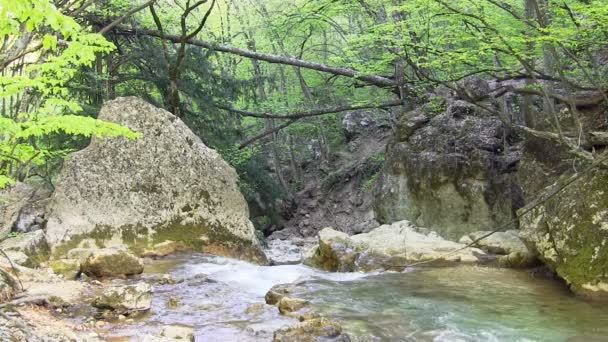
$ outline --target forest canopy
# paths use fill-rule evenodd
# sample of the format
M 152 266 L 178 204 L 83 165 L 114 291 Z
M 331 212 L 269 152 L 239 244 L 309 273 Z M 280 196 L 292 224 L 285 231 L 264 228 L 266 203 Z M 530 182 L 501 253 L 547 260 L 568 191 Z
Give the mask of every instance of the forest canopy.
M 349 139 L 339 128 L 342 113 L 351 109 L 384 109 L 389 120 L 419 104 L 432 101 L 432 93 L 445 92 L 457 94 L 473 104 L 483 106 L 461 85 L 473 76 L 496 83 L 491 95 L 498 100 L 516 96 L 516 108 L 505 103 L 498 108 L 486 108 L 518 134 L 536 137 L 564 147 L 575 160 L 594 161 L 597 157 L 593 144 L 608 138 L 598 127 L 589 127 L 581 122 L 579 112 L 590 105 L 607 101 L 606 43 L 608 39 L 608 2 L 597 0 L 566 0 L 557 2 L 545 0 L 415 0 L 409 1 L 365 0 L 349 1 L 319 0 L 166 0 L 136 1 L 114 0 L 0 0 L 0 73 L 0 186 L 36 177 L 51 185 L 64 156 L 87 145 L 90 136 L 138 138 L 128 128 L 94 119 L 103 102 L 119 96 L 137 95 L 180 116 L 204 142 L 222 153 L 241 175 L 243 191 L 249 196 L 262 194 L 270 200 L 303 188 L 301 168 L 312 160 L 328 163 L 339 146 Z

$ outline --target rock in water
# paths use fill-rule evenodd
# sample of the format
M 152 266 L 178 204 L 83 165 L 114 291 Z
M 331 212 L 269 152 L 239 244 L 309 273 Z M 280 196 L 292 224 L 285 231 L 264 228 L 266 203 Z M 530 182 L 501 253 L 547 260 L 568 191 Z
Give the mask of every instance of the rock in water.
M 608 299 L 608 171 L 598 170 L 584 176 L 571 186 L 567 187 L 552 198 L 533 209 L 531 213 L 524 215 L 521 219 L 522 237 L 537 250 L 539 256 L 544 263 L 566 281 L 574 292 L 596 298 Z M 543 197 L 553 189 L 549 188 Z M 563 181 L 569 175 L 564 175 Z
M 506 267 L 519 268 L 524 268 L 534 266 L 537 261 L 535 254 L 525 244 L 519 236 L 518 230 L 509 230 L 505 232 L 496 232 L 487 237 L 476 242 L 474 246 L 492 254 L 497 254 L 497 260 L 499 264 Z M 460 243 L 469 244 L 490 233 L 490 231 L 479 231 L 463 236 L 459 241 Z
M 273 342 L 304 342 L 327 341 L 340 341 L 342 342 L 351 341 L 348 335 L 342 333 L 342 326 L 337 322 L 331 321 L 325 318 L 312 318 L 314 319 L 305 320 L 293 326 L 275 331 L 273 338 Z
M 482 263 L 487 256 L 483 251 L 476 248 L 468 248 L 463 244 L 445 240 L 433 232 L 427 233 L 423 232 L 424 228 L 418 230 L 407 221 L 402 221 L 389 225 L 384 225 L 377 228 L 368 233 L 351 236 L 326 227 L 319 234 L 319 245 L 313 248 L 305 258 L 304 263 L 313 266 L 329 271 L 351 272 L 356 271 L 368 271 L 380 269 L 398 269 L 412 262 L 430 261 L 442 263 Z
M 106 248 L 94 251 L 92 255 L 87 258 L 81 266 L 81 271 L 89 276 L 102 277 L 119 277 L 133 275 L 142 273 L 144 269 L 144 265 L 142 260 L 124 250 L 116 248 Z
M 152 296 L 152 287 L 146 283 L 141 282 L 131 285 L 123 285 L 113 286 L 104 290 L 100 296 L 96 297 L 92 305 L 101 309 L 109 309 L 113 310 L 117 313 L 130 313 L 149 310 L 151 306 Z
M 191 342 L 195 341 L 194 336 L 194 329 L 187 326 L 173 325 L 162 327 L 161 336 L 171 340 L 178 340 L 186 342 Z
M 82 239 L 93 238 L 102 245 L 122 244 L 140 252 L 156 244 L 169 240 L 183 243 L 195 250 L 262 262 L 266 260 L 248 217 L 247 205 L 237 186 L 237 173 L 221 157 L 217 152 L 209 148 L 178 118 L 135 97 L 126 97 L 107 102 L 99 113 L 99 119 L 124 125 L 144 135 L 135 141 L 124 138 L 106 139 L 93 138 L 89 147 L 70 156 L 61 172 L 56 184 L 56 190 L 51 199 L 46 230 L 48 239 L 56 256 L 76 247 Z

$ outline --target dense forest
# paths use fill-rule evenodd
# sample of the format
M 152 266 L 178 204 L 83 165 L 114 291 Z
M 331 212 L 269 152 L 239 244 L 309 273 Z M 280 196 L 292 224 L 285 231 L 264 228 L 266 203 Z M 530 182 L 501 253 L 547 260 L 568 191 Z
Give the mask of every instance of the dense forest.
M 594 161 L 597 157 L 592 145 L 607 138 L 598 126 L 593 132 L 583 126 L 577 108 L 605 101 L 605 48 L 607 7 L 600 1 L 566 1 L 557 4 L 544 1 L 466 1 L 450 2 L 420 0 L 405 3 L 380 1 L 308 1 L 304 2 L 240 1 L 133 2 L 127 1 L 8 1 L 3 4 L 2 43 L 2 184 L 37 176 L 50 183 L 65 154 L 85 145 L 88 136 L 135 136 L 123 128 L 93 120 L 103 101 L 120 96 L 137 95 L 178 115 L 210 146 L 217 149 L 240 172 L 246 191 L 277 189 L 285 195 L 303 187 L 300 168 L 305 161 L 314 158 L 326 163 L 345 138 L 337 127 L 340 113 L 353 109 L 397 107 L 396 111 L 405 111 L 420 103 L 432 101 L 428 92 L 443 86 L 447 92 L 463 93 L 459 83 L 473 74 L 503 82 L 491 95 L 498 100 L 517 95 L 523 100 L 491 111 L 518 134 L 539 137 L 551 144 L 564 145 L 575 159 Z M 555 103 L 566 103 L 571 110 L 561 112 Z M 464 94 L 464 99 L 475 103 L 475 94 Z M 574 125 L 564 125 L 564 120 L 574 121 Z
M 75 269 L 79 281 L 115 276 L 107 264 L 130 265 L 121 277 L 145 273 L 142 264 L 175 252 L 194 251 L 269 264 L 300 263 L 331 272 L 401 271 L 426 263 L 467 263 L 539 271 L 587 299 L 605 298 L 608 291 L 608 191 L 608 172 L 608 2 L 602 0 L 81 0 L 0 0 L 0 192 L 0 249 L 25 254 L 27 268 Z M 320 317 L 299 319 L 322 327 L 274 332 L 274 341 L 299 341 L 304 334 L 348 340 L 347 332 L 371 340 L 399 340 L 389 322 L 364 330 L 334 311 L 347 331 Z M 602 336 L 608 313 L 575 301 L 568 307 L 588 313 L 589 331 L 543 331 L 531 336 L 492 332 L 495 340 L 557 340 L 566 336 Z M 266 303 L 278 305 L 281 314 L 300 310 L 315 294 L 277 287 L 266 294 Z M 94 251 L 80 259 L 69 252 L 88 248 L 87 238 L 103 249 L 110 248 L 117 235 L 130 252 L 96 266 Z M 44 230 L 44 247 L 11 243 Z M 399 287 L 385 279 L 387 291 L 403 298 L 410 285 Z M 116 315 L 101 322 L 128 318 L 134 309 L 120 311 L 106 303 Z M 197 341 L 231 336 L 196 330 Z M 179 262 L 217 264 L 194 255 Z M 345 286 L 344 299 L 365 289 Z M 492 339 L 476 331 L 462 340 Z M 282 303 L 291 290 L 304 298 Z M 460 282 L 469 281 L 466 271 L 453 275 Z M 409 336 L 414 340 L 430 340 L 418 331 Z M 495 273 L 489 279 L 521 278 Z M 483 282 L 484 276 L 474 271 L 469 278 Z M 485 291 L 473 285 L 471 297 Z M 270 285 L 297 280 L 283 277 Z M 296 250 L 296 259 L 280 259 Z M 548 285 L 553 299 L 560 291 Z M 516 297 L 528 305 L 536 299 Z

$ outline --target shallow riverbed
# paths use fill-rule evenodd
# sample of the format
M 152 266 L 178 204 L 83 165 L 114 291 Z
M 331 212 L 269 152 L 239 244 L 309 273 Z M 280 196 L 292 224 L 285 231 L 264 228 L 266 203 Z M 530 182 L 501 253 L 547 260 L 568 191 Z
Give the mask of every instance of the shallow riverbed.
M 310 300 L 312 309 L 330 318 L 339 320 L 348 334 L 357 341 L 608 341 L 608 307 L 588 303 L 572 296 L 562 284 L 543 278 L 534 278 L 522 271 L 478 267 L 426 268 L 400 273 L 389 273 L 368 275 L 357 273 L 325 273 L 300 265 L 291 265 L 263 267 L 224 258 L 189 254 L 154 262 L 148 266 L 143 278 L 151 278 L 160 273 L 167 273 L 180 282 L 176 284 L 155 285 L 152 311 L 131 324 L 117 324 L 109 332 L 109 336 L 130 340 L 147 333 L 156 335 L 162 324 L 181 324 L 195 327 L 197 341 L 267 341 L 272 339 L 272 332 L 282 326 L 294 324 L 294 320 L 280 316 L 275 306 L 263 305 L 265 292 L 275 284 L 298 282 L 299 296 Z M 173 307 L 168 304 L 171 298 L 180 303 Z

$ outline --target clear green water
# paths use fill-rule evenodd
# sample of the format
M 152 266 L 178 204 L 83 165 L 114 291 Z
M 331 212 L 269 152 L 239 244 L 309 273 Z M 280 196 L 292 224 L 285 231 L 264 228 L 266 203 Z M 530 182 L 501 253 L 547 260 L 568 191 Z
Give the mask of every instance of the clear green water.
M 132 324 L 116 324 L 109 330 L 107 337 L 120 337 L 124 340 L 136 341 L 143 333 L 158 334 L 161 325 L 182 324 L 194 327 L 197 341 L 271 341 L 273 330 L 296 323 L 293 319 L 281 316 L 276 307 L 267 305 L 257 310 L 251 310 L 252 306 L 264 303 L 264 294 L 275 284 L 298 282 L 296 296 L 311 300 L 311 309 L 340 322 L 354 341 L 552 341 L 608 341 L 608 306 L 586 302 L 571 295 L 562 283 L 543 278 L 534 278 L 523 271 L 477 267 L 429 268 L 402 273 L 389 273 L 370 275 L 351 273 L 326 273 L 301 265 L 291 265 L 264 267 L 224 258 L 188 254 L 151 264 L 142 278 L 145 280 L 156 272 L 169 273 L 176 279 L 184 279 L 177 284 L 155 285 L 151 312 Z M 177 307 L 169 307 L 166 302 L 171 298 L 177 298 L 181 304 Z M 196 281 L 203 273 L 211 281 Z
M 381 341 L 608 341 L 608 306 L 588 303 L 572 296 L 562 284 L 548 279 L 535 279 L 525 272 L 511 270 L 476 267 L 459 267 L 455 268 L 420 269 L 404 274 L 384 274 L 348 282 L 312 281 L 308 285 L 311 290 L 305 297 L 309 298 L 319 312 L 342 321 L 346 331 L 364 341 L 374 340 Z

